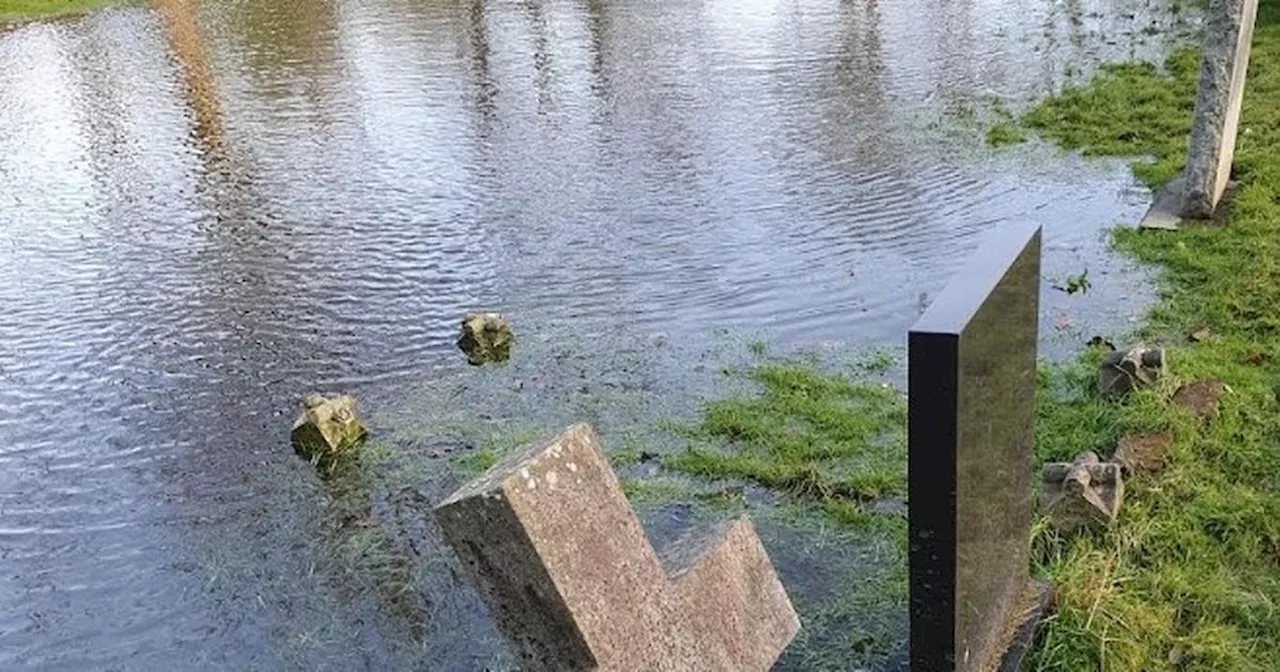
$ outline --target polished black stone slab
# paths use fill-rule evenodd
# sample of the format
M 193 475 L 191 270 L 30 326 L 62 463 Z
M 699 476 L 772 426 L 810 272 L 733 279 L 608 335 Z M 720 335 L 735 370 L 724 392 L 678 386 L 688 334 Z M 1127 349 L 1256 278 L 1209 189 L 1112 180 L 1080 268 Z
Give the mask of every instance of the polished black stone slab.
M 1013 643 L 1025 631 L 1026 617 L 1044 603 L 1044 588 L 1031 580 L 1028 571 L 1029 526 L 1032 505 L 1031 466 L 1034 426 L 1041 234 L 1039 225 L 1008 226 L 993 232 L 909 332 L 909 489 L 911 669 L 916 672 L 997 669 L 1011 649 L 1024 650 L 1027 643 Z

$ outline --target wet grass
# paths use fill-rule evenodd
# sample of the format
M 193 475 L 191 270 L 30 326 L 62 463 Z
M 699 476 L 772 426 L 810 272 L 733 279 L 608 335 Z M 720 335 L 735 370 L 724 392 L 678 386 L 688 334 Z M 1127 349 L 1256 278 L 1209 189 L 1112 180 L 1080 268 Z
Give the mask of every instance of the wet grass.
M 0 25 L 83 14 L 106 6 L 130 4 L 133 0 L 62 0 L 0 0 Z
M 895 371 L 899 361 L 883 351 L 840 364 L 814 356 L 771 357 L 763 347 L 754 347 L 757 362 L 726 373 L 729 377 L 750 383 L 704 404 L 696 422 L 669 426 L 687 442 L 684 448 L 662 456 L 662 468 L 710 483 L 740 483 L 769 492 L 776 500 L 775 506 L 743 506 L 752 515 L 802 621 L 802 630 L 776 667 L 781 670 L 847 670 L 899 665 L 905 658 L 907 581 L 906 566 L 906 518 L 899 512 L 874 507 L 875 499 L 903 497 L 906 485 L 905 402 L 898 388 L 885 377 Z M 729 487 L 712 495 L 713 503 L 735 502 L 739 489 Z M 629 491 L 633 503 L 645 501 L 645 488 Z M 843 570 L 827 576 L 825 569 L 842 566 Z M 671 498 L 689 496 L 672 491 Z
M 841 500 L 858 502 L 905 493 L 905 403 L 899 391 L 888 383 L 865 384 L 840 373 L 824 372 L 810 360 L 768 361 L 737 374 L 759 385 L 759 394 L 728 397 L 706 404 L 699 422 L 683 430 L 691 442 L 687 449 L 664 460 L 664 467 L 706 478 L 747 480 L 776 491 L 819 502 Z
M 1173 375 L 1160 389 L 1141 392 L 1123 404 L 1106 403 L 1097 396 L 1091 371 L 1099 353 L 1085 353 L 1078 362 L 1044 371 L 1038 410 L 1038 454 L 1041 459 L 1066 459 L 1087 448 L 1109 455 L 1119 437 L 1130 431 L 1170 430 L 1175 438 L 1170 466 L 1158 475 L 1130 480 L 1120 520 L 1109 532 L 1064 539 L 1037 524 L 1033 540 L 1033 562 L 1059 585 L 1059 613 L 1046 624 L 1044 642 L 1029 664 L 1036 670 L 1265 670 L 1280 660 L 1280 362 L 1280 150 L 1280 3 L 1264 3 L 1259 14 L 1234 171 L 1241 186 L 1226 227 L 1193 227 L 1177 232 L 1144 232 L 1122 227 L 1114 233 L 1115 247 L 1159 269 L 1161 297 L 1144 328 L 1144 339 L 1167 346 Z M 1163 69 L 1142 63 L 1108 67 L 1087 85 L 1067 90 L 1026 113 L 1021 123 L 1047 140 L 1090 154 L 1138 156 L 1133 172 L 1153 187 L 1176 174 L 1184 160 L 1197 61 L 1194 51 L 1176 52 Z M 1228 385 L 1219 416 L 1204 425 L 1166 401 L 1179 381 L 1218 378 Z M 1203 324 L 1213 333 L 1207 341 L 1190 343 L 1188 331 Z

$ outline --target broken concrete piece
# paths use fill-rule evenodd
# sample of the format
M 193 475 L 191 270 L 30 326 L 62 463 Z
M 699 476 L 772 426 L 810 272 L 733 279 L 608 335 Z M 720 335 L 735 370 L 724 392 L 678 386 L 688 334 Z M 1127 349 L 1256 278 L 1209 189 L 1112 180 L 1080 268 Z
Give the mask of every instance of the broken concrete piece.
M 1069 534 L 1083 527 L 1107 527 L 1114 521 L 1123 499 L 1123 482 L 1120 465 L 1113 463 L 1101 463 L 1095 453 L 1087 452 L 1078 456 L 1072 464 L 1060 463 L 1045 464 L 1042 474 L 1045 508 L 1058 531 Z
M 1119 442 L 1112 461 L 1119 465 L 1127 474 L 1142 474 L 1161 472 L 1166 465 L 1174 437 L 1170 431 L 1150 434 L 1132 434 L 1124 436 Z
M 799 621 L 750 522 L 744 517 L 675 544 L 661 560 L 650 546 L 603 453 L 593 429 L 580 423 L 554 439 L 534 444 L 507 457 L 439 505 L 435 514 L 445 536 L 480 589 L 521 668 L 528 671 L 732 670 L 767 671 L 799 629 Z
M 1219 405 L 1219 400 L 1225 388 L 1221 381 L 1209 380 L 1207 381 L 1196 381 L 1182 385 L 1175 393 L 1172 398 L 1172 402 L 1187 409 L 1201 421 L 1206 421 L 1216 417 Z
M 1118 351 L 1107 353 L 1099 366 L 1099 388 L 1103 397 L 1109 399 L 1120 399 L 1137 387 L 1147 387 L 1155 384 L 1164 373 L 1166 367 L 1164 350 L 1160 348 L 1148 348 L 1142 345 L 1136 345 L 1125 351 Z
M 323 476 L 331 475 L 338 467 L 351 461 L 356 457 L 359 445 L 367 435 L 367 430 L 358 417 L 355 399 L 347 394 L 329 398 L 317 393 L 311 393 L 303 401 L 304 409 L 292 428 L 291 441 L 296 453 L 316 467 Z
M 469 364 L 479 365 L 489 362 L 506 362 L 509 358 L 511 345 L 514 340 L 514 333 L 501 315 L 496 313 L 467 313 L 461 323 L 461 333 L 456 344 L 467 355 Z

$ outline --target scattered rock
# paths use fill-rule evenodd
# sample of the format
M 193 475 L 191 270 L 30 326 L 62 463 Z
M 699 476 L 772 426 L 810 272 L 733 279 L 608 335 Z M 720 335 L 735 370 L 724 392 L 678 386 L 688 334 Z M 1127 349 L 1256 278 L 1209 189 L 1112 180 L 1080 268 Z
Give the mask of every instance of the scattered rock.
M 1108 462 L 1102 464 L 1095 453 L 1087 452 L 1078 456 L 1072 464 L 1056 463 L 1046 464 L 1042 473 L 1045 508 L 1055 528 L 1068 535 L 1084 527 L 1107 527 L 1114 521 L 1123 500 L 1123 482 L 1120 465 Z
M 1153 386 L 1164 373 L 1166 367 L 1165 354 L 1163 348 L 1148 348 L 1142 345 L 1135 345 L 1128 350 L 1111 352 L 1104 357 L 1099 367 L 1099 388 L 1103 397 L 1109 399 L 1121 399 L 1135 388 Z
M 340 467 L 355 459 L 358 454 L 358 447 L 368 434 L 367 429 L 358 417 L 355 399 L 348 395 L 329 397 L 313 392 L 304 399 L 302 412 L 291 430 L 291 441 L 296 453 L 315 466 L 322 476 L 329 477 Z
M 1109 351 L 1113 351 L 1117 349 L 1111 341 L 1106 339 L 1099 335 L 1095 335 L 1085 344 L 1089 347 L 1101 347 Z
M 1206 326 L 1198 326 L 1191 329 L 1188 334 L 1189 339 L 1194 342 L 1202 342 L 1208 340 L 1212 334 L 1211 330 Z
M 502 315 L 495 313 L 467 313 L 461 323 L 461 334 L 457 341 L 458 347 L 467 355 L 469 363 L 477 366 L 489 362 L 504 362 L 509 359 L 511 346 L 514 340 L 514 334 Z
M 1132 434 L 1124 436 L 1119 442 L 1112 461 L 1120 465 L 1127 474 L 1145 474 L 1160 472 L 1166 465 L 1174 437 L 1170 431 L 1150 434 Z
M 1213 380 L 1197 381 L 1185 384 L 1176 391 L 1172 398 L 1172 402 L 1187 409 L 1201 421 L 1206 421 L 1216 417 L 1219 405 L 1219 399 L 1226 388 L 1221 381 Z

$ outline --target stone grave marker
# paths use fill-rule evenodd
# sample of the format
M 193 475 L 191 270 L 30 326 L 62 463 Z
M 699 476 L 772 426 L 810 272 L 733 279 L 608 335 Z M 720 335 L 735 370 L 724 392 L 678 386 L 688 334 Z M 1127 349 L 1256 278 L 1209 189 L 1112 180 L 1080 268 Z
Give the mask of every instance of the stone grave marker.
M 596 433 L 587 425 L 578 424 L 557 437 L 517 451 L 456 492 L 435 509 L 446 539 L 481 590 L 512 652 L 524 670 L 690 671 L 757 671 L 769 669 L 799 629 L 799 621 L 750 522 L 745 517 L 681 539 L 659 557 L 650 546 L 601 449 Z
M 1183 219 L 1210 219 L 1216 213 L 1228 186 L 1237 135 L 1252 37 L 1259 0 L 1210 0 L 1205 23 L 1205 40 L 1185 170 L 1163 190 L 1141 224 L 1145 228 L 1175 229 Z
M 1032 493 L 1032 457 L 1040 279 L 1040 227 L 1019 224 L 996 231 L 914 325 L 909 334 L 909 567 L 911 668 L 914 672 L 1016 670 L 1051 596 L 1050 588 L 1030 579 L 1028 554 Z

